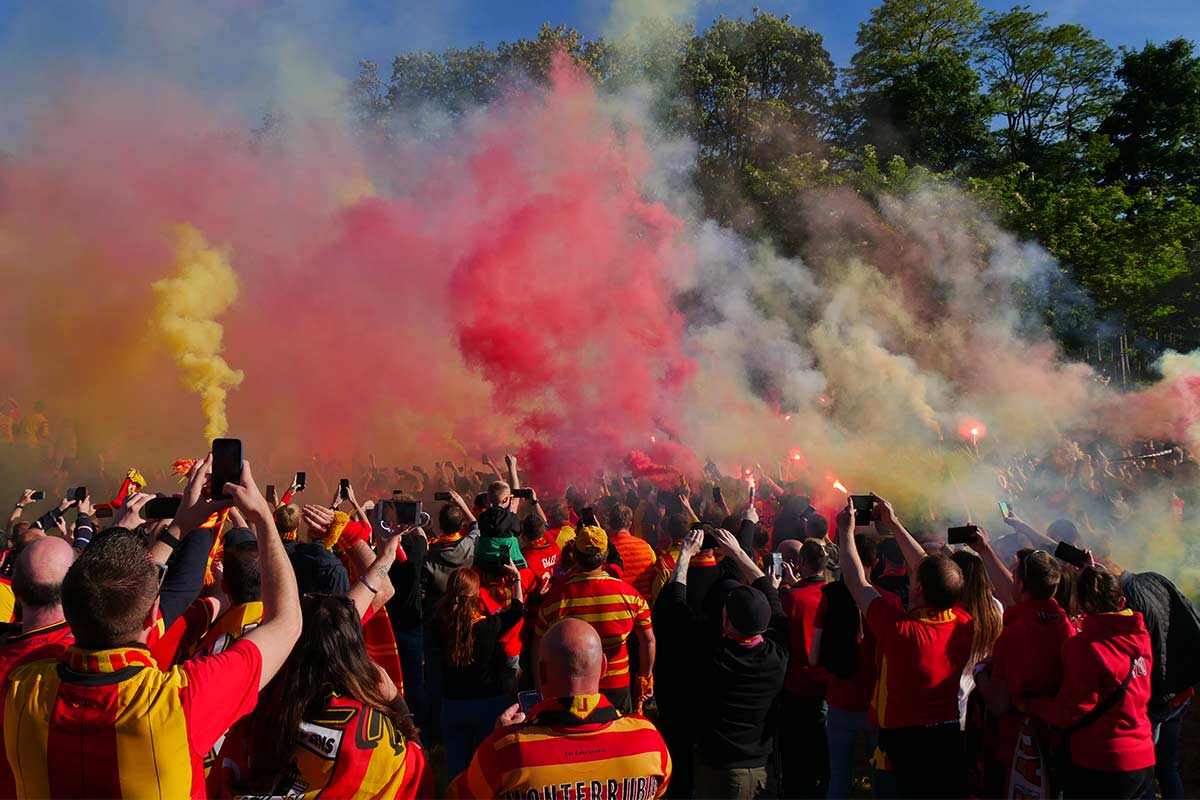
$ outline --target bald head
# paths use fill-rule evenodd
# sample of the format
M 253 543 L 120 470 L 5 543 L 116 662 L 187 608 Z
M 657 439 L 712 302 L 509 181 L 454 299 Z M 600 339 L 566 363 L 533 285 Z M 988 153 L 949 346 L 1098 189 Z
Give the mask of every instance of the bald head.
M 14 570 L 13 591 L 23 608 L 40 608 L 58 606 L 61 602 L 61 587 L 63 579 L 74 560 L 74 552 L 70 544 L 58 537 L 41 537 L 33 540 L 20 553 Z
M 537 655 L 543 695 L 548 697 L 598 693 L 599 679 L 607 668 L 600 637 L 592 626 L 578 619 L 566 618 L 553 625 L 541 640 Z
M 796 565 L 799 561 L 802 542 L 798 540 L 788 539 L 779 544 L 777 549 L 784 560 Z

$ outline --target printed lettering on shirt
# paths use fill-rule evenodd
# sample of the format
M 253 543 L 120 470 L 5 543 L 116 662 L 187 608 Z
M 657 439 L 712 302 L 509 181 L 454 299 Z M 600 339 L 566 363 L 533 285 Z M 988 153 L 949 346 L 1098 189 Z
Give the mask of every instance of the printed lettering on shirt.
M 399 756 L 404 752 L 404 744 L 390 717 L 373 708 L 365 708 L 357 730 L 357 746 L 361 749 L 374 749 L 381 741 L 385 741 L 392 748 L 394 755 Z
M 1145 677 L 1149 674 L 1147 665 L 1145 659 L 1140 656 L 1133 661 L 1132 668 L 1132 673 L 1135 678 L 1140 678 Z
M 321 758 L 332 761 L 336 760 L 341 744 L 344 731 L 337 728 L 324 726 L 302 721 L 300 725 L 300 745 Z
M 510 790 L 501 795 L 507 800 L 650 800 L 658 794 L 660 777 L 655 776 L 644 776 L 635 778 L 625 778 L 619 781 L 610 778 L 605 781 L 596 780 L 546 785 L 524 789 L 516 788 Z

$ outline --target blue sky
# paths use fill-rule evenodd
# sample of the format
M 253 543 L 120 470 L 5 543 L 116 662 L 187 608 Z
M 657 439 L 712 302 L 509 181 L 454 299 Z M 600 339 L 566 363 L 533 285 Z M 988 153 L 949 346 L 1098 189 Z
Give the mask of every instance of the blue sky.
M 532 36 L 541 22 L 566 23 L 593 37 L 604 33 L 614 0 L 0 0 L 0 145 L 23 133 L 31 113 L 52 103 L 57 89 L 72 77 L 109 74 L 165 77 L 258 119 L 266 102 L 300 86 L 305 89 L 332 76 L 352 77 L 361 58 L 378 60 L 386 77 L 391 56 L 409 50 L 437 50 Z M 1033 9 L 1048 12 L 1052 21 L 1081 23 L 1113 45 L 1134 47 L 1179 36 L 1200 40 L 1200 0 L 1031 0 Z M 754 8 L 783 15 L 822 34 L 837 65 L 845 66 L 854 52 L 857 26 L 881 0 L 623 0 L 629 3 L 653 2 L 693 9 L 691 17 L 701 29 L 719 15 L 750 17 Z M 1012 0 L 980 0 L 989 8 L 1005 10 L 1013 5 Z
M 396 51 L 470 45 L 480 41 L 489 44 L 530 35 L 542 21 L 565 22 L 592 36 L 601 33 L 610 10 L 609 0 L 291 0 L 0 0 L 0 45 L 24 58 L 37 54 L 56 60 L 104 61 L 141 33 L 153 38 L 173 19 L 199 18 L 198 28 L 213 24 L 216 14 L 235 19 L 243 30 L 264 24 L 285 25 L 321 44 L 341 50 L 328 54 L 340 69 L 350 69 L 363 55 L 384 61 Z M 1032 0 L 1034 9 L 1048 12 L 1053 21 L 1082 23 L 1113 45 L 1140 46 L 1147 40 L 1160 41 L 1180 35 L 1200 40 L 1200 1 L 1186 0 Z M 794 21 L 820 31 L 837 64 L 845 65 L 853 51 L 857 26 L 879 0 L 697 0 L 694 18 L 700 28 L 719 15 L 750 16 L 755 6 L 769 12 L 792 15 Z M 1009 0 L 982 0 L 990 8 L 1005 9 L 1014 4 Z M 138 20 L 148 21 L 140 32 Z

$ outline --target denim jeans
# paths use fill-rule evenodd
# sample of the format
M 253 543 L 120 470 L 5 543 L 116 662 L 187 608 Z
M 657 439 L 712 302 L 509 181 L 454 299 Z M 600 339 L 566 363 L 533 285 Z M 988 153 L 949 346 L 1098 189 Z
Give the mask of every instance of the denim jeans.
M 441 724 L 447 762 L 447 778 L 452 780 L 466 770 L 478 746 L 495 727 L 497 718 L 515 701 L 509 696 L 459 700 L 448 698 L 442 698 Z
M 830 777 L 827 798 L 849 798 L 851 792 L 855 750 L 860 733 L 865 739 L 868 756 L 874 751 L 876 744 L 877 730 L 868 723 L 867 712 L 853 712 L 830 707 L 827 712 L 826 725 L 829 753 Z
M 1192 701 L 1188 700 L 1176 707 L 1160 711 L 1152 709 L 1149 714 L 1155 745 L 1156 765 L 1154 770 L 1159 792 L 1164 800 L 1181 800 L 1185 795 L 1180 769 L 1180 739 L 1183 716 Z M 1153 780 L 1143 797 L 1152 800 L 1155 796 L 1155 783 Z

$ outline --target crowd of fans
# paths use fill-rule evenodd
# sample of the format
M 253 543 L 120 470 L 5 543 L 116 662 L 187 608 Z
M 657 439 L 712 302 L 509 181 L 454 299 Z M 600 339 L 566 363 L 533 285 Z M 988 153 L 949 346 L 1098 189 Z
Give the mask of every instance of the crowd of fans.
M 211 491 L 212 456 L 189 465 L 178 506 L 169 519 L 156 519 L 146 479 L 131 469 L 112 504 L 57 488 L 39 502 L 30 488 L 15 499 L 0 569 L 0 621 L 11 622 L 0 652 L 4 710 L 0 796 L 500 797 L 551 800 L 674 797 L 1155 797 L 1184 797 L 1179 768 L 1180 725 L 1200 676 L 1200 618 L 1184 594 L 1162 575 L 1122 571 L 1103 545 L 1103 527 L 1121 519 L 1123 503 L 1148 484 L 1190 485 L 1196 464 L 1179 449 L 1151 459 L 1103 460 L 1067 442 L 1059 453 L 999 469 L 1000 485 L 1013 504 L 995 517 L 1003 536 L 972 525 L 965 544 L 950 544 L 931 521 L 903 521 L 885 497 L 843 498 L 824 515 L 811 505 L 808 486 L 760 471 L 726 478 L 711 467 L 696 488 L 605 475 L 552 499 L 522 485 L 516 460 L 385 470 L 372 465 L 344 484 L 261 491 L 247 462 L 237 483 Z M 408 526 L 388 525 L 384 509 L 394 500 L 421 500 L 433 513 Z M 1013 510 L 1035 499 L 1064 513 L 1042 531 Z M 1171 514 L 1191 513 L 1183 490 Z M 12 434 L 7 446 L 35 448 Z

